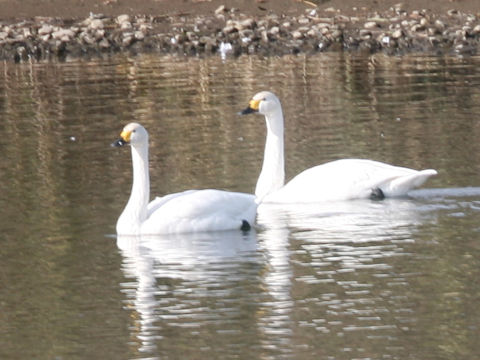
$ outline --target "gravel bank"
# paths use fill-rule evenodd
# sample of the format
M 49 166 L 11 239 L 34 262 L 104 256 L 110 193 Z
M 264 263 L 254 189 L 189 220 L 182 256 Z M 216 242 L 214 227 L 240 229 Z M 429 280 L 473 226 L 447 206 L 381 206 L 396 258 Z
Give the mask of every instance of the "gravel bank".
M 39 17 L 18 22 L 0 23 L 0 59 L 19 62 L 25 61 L 100 56 L 119 53 L 137 54 L 142 53 L 175 54 L 190 56 L 206 55 L 235 56 L 243 54 L 259 54 L 265 56 L 328 51 L 344 51 L 383 52 L 389 54 L 402 54 L 414 52 L 437 54 L 475 54 L 479 51 L 480 39 L 480 18 L 476 15 L 452 9 L 440 14 L 427 10 L 405 10 L 400 3 L 385 11 L 366 17 L 348 16 L 333 8 L 322 9 L 310 8 L 298 15 L 279 15 L 272 13 L 262 16 L 247 15 L 221 5 L 210 15 L 190 16 L 138 16 L 122 15 L 113 17 L 95 13 L 82 20 L 65 20 L 47 17 Z

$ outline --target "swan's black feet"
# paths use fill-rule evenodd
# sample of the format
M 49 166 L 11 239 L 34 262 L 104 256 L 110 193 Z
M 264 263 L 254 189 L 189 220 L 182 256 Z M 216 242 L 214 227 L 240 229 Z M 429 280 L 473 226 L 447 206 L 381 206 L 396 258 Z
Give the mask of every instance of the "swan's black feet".
M 242 224 L 240 230 L 245 231 L 249 231 L 251 229 L 251 225 L 246 220 L 242 220 Z
M 370 199 L 373 200 L 381 200 L 385 199 L 385 196 L 383 192 L 379 187 L 372 189 L 370 196 Z

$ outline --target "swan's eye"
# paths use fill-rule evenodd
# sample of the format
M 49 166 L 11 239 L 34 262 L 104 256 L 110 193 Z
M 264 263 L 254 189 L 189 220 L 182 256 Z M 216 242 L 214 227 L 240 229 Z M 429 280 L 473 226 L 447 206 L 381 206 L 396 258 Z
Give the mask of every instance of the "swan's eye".
M 136 129 L 135 129 L 131 132 L 135 133 L 136 131 Z

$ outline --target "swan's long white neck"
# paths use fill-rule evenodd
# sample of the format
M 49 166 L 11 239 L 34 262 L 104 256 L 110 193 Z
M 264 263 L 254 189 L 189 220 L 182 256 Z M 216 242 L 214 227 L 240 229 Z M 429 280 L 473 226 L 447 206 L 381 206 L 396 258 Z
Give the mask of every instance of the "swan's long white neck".
M 266 195 L 279 189 L 284 185 L 284 180 L 285 176 L 284 171 L 284 124 L 283 113 L 281 107 L 278 107 L 275 111 L 265 115 L 267 129 L 267 133 L 264 156 L 264 160 L 261 172 L 257 182 L 255 193 L 257 201 L 261 201 Z
M 150 193 L 148 155 L 148 144 L 139 144 L 141 145 L 131 146 L 133 170 L 133 181 L 131 193 L 129 200 L 117 223 L 117 233 L 139 233 L 141 224 L 147 219 L 147 206 L 149 201 Z M 119 230 L 119 224 L 123 227 Z M 128 229 L 122 228 L 124 227 L 128 227 Z

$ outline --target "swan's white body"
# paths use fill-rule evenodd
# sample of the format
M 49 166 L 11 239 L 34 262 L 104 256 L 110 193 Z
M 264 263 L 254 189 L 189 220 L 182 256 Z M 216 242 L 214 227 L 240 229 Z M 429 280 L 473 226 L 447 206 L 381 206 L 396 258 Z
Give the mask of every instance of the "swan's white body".
M 201 190 L 191 190 L 155 198 L 149 203 L 150 192 L 148 154 L 148 133 L 142 126 L 136 123 L 131 123 L 125 127 L 121 135 L 122 138 L 115 143 L 119 146 L 129 143 L 132 151 L 133 181 L 131 195 L 125 208 L 117 221 L 116 230 L 118 235 L 149 235 L 194 232 L 232 230 L 245 228 L 246 223 L 253 225 L 255 220 L 257 206 L 254 195 L 250 194 L 209 189 Z
M 425 170 L 419 171 L 364 159 L 341 159 L 310 168 L 299 174 L 278 190 L 266 195 L 263 199 L 263 203 L 307 203 L 312 202 L 346 200 L 371 197 L 373 190 L 380 189 L 385 197 L 397 197 L 404 196 L 413 188 L 421 185 L 431 176 L 437 173 L 433 170 Z
M 412 188 L 420 186 L 431 176 L 438 173 L 432 169 L 419 171 L 402 167 L 398 167 L 372 160 L 356 159 L 343 159 L 316 166 L 300 173 L 284 186 L 284 122 L 282 108 L 280 102 L 276 96 L 270 92 L 264 91 L 256 94 L 250 102 L 249 108 L 245 109 L 243 113 L 257 112 L 265 116 L 267 128 L 267 135 L 263 166 L 257 185 L 255 193 L 258 202 L 267 203 L 310 203 L 315 202 L 345 200 L 370 197 L 375 190 L 382 196 L 391 197 L 405 196 Z

